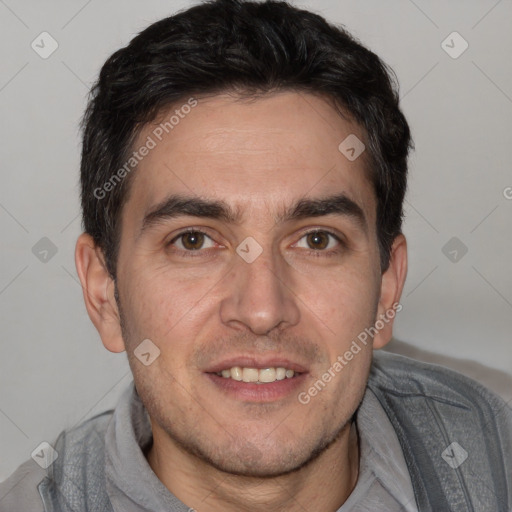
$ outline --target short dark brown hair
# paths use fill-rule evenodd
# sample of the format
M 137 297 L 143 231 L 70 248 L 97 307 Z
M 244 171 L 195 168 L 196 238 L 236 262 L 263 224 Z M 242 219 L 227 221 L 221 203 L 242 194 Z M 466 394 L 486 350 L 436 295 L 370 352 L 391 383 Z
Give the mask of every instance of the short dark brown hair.
M 120 172 L 133 150 L 132 146 L 142 127 L 156 118 L 163 109 L 194 96 L 237 90 L 255 96 L 275 91 L 290 90 L 319 94 L 341 106 L 365 131 L 369 174 L 377 200 L 377 231 L 382 272 L 388 268 L 391 244 L 401 231 L 407 176 L 407 158 L 412 142 L 407 122 L 399 107 L 398 86 L 393 72 L 376 55 L 361 44 L 342 27 L 332 25 L 319 15 L 293 6 L 283 1 L 211 0 L 152 24 L 106 61 L 90 94 L 89 102 L 82 121 L 83 137 L 81 164 L 81 199 L 84 229 L 102 250 L 110 276 L 115 277 L 120 235 L 120 219 L 123 206 L 126 202 L 133 173 Z

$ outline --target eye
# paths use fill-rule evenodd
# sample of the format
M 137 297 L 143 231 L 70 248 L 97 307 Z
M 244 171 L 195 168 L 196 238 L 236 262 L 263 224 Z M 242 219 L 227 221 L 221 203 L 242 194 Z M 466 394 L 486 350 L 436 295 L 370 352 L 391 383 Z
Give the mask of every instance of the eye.
M 317 230 L 304 234 L 295 246 L 315 251 L 322 251 L 331 252 L 329 250 L 341 245 L 343 245 L 341 239 L 336 235 L 330 232 L 323 230 Z
M 214 247 L 214 243 L 212 239 L 205 233 L 201 231 L 195 230 L 189 230 L 181 233 L 171 240 L 168 245 L 175 245 L 179 249 L 185 251 L 197 251 L 201 249 L 208 249 Z

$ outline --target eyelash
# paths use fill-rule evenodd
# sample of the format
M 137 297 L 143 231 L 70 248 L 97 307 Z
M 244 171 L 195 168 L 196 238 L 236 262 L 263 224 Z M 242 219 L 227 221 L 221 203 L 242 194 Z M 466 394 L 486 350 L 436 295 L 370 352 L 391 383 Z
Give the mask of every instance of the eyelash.
M 301 239 L 306 236 L 313 233 L 324 233 L 330 236 L 335 239 L 338 244 L 337 248 L 326 250 L 316 250 L 308 249 L 308 253 L 314 257 L 328 257 L 339 256 L 347 247 L 344 241 L 338 236 L 334 233 L 330 231 L 326 230 L 313 230 L 305 233 L 301 236 Z
M 318 233 L 324 233 L 332 237 L 337 241 L 339 245 L 336 249 L 324 250 L 314 250 L 312 249 L 306 250 L 309 254 L 315 257 L 329 257 L 339 255 L 346 247 L 345 242 L 337 235 L 329 230 L 316 228 L 303 233 L 299 240 L 301 240 L 308 235 Z M 181 237 L 189 233 L 200 233 L 213 240 L 206 232 L 200 229 L 193 228 L 189 228 L 177 234 L 171 241 L 166 244 L 166 247 L 170 247 Z M 175 251 L 180 253 L 185 257 L 196 257 L 203 256 L 205 252 L 211 250 L 210 249 L 186 250 L 179 249 Z
M 192 228 L 188 228 L 175 236 L 171 241 L 166 244 L 166 247 L 170 247 L 179 239 L 185 235 L 189 233 L 200 233 L 213 240 L 205 231 L 198 229 Z M 204 256 L 205 251 L 209 251 L 211 249 L 188 250 L 178 249 L 173 251 L 176 252 L 181 253 L 182 256 L 187 257 L 197 257 Z

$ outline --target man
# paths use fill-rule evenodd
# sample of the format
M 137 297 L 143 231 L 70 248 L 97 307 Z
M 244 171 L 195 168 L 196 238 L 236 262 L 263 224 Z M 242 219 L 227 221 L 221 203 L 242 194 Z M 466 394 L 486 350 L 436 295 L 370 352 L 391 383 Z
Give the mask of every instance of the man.
M 81 174 L 84 231 L 76 245 L 76 263 L 88 312 L 107 350 L 127 353 L 134 380 L 114 411 L 108 411 L 59 436 L 52 446 L 59 456 L 43 471 L 29 460 L 4 485 L 0 510 L 63 511 L 343 511 L 512 511 L 512 414 L 506 403 L 474 381 L 446 369 L 378 351 L 390 341 L 407 269 L 406 241 L 401 231 L 410 135 L 390 73 L 378 57 L 319 16 L 278 1 L 213 0 L 151 25 L 105 62 L 85 113 Z

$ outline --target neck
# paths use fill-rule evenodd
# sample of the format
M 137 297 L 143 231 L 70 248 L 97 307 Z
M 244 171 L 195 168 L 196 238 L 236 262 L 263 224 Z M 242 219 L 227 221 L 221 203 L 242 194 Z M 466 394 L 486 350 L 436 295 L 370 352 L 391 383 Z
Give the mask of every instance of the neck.
M 343 430 L 333 443 L 316 458 L 298 470 L 282 476 L 270 478 L 256 478 L 229 474 L 221 471 L 183 450 L 165 435 L 158 435 L 153 427 L 154 441 L 147 455 L 148 463 L 161 481 L 178 499 L 199 512 L 255 512 L 272 510 L 286 512 L 301 512 L 308 510 L 336 511 L 346 500 L 356 485 L 359 469 L 359 454 L 358 437 L 355 422 L 350 422 Z

